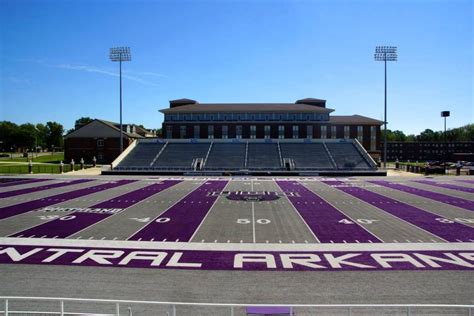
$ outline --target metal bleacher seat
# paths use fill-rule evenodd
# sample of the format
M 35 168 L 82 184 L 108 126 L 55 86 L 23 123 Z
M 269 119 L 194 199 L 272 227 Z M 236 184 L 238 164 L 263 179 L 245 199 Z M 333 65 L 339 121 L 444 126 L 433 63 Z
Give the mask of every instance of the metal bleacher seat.
M 364 170 L 371 169 L 371 167 L 362 155 L 356 148 L 352 142 L 343 142 L 335 143 L 328 142 L 326 145 L 337 166 L 338 169 L 357 169 Z
M 126 169 L 135 168 L 142 167 L 140 168 L 148 167 L 164 145 L 163 143 L 138 143 L 126 157 L 120 162 L 118 167 L 121 169 Z
M 245 157 L 246 143 L 214 143 L 207 159 L 204 169 L 215 170 L 236 170 L 243 169 L 245 165 Z
M 152 168 L 163 169 L 191 169 L 194 158 L 205 158 L 209 148 L 210 143 L 168 143 L 167 147 L 163 151 L 156 161 L 153 163 Z
M 278 145 L 275 143 L 248 143 L 248 160 L 247 165 L 248 169 L 281 169 L 281 164 L 278 149 Z
M 295 170 L 316 169 L 335 169 L 328 154 L 323 144 L 321 143 L 280 143 L 281 153 L 283 158 L 291 158 L 295 163 Z

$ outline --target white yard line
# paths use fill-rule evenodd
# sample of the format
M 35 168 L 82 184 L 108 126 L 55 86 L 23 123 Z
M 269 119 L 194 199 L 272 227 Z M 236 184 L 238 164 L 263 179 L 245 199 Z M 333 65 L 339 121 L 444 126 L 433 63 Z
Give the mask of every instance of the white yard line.
M 255 202 L 252 202 L 252 225 L 253 239 L 253 243 L 256 243 L 256 232 L 255 215 Z
M 22 238 L 0 237 L 0 249 L 9 246 L 70 247 L 106 248 L 125 249 L 142 249 L 183 250 L 206 251 L 258 251 L 262 252 L 277 251 L 352 251 L 449 251 L 474 251 L 474 244 L 469 242 L 456 243 L 368 243 L 364 244 L 360 243 L 308 244 L 274 244 L 258 243 L 254 244 L 248 243 L 200 243 L 194 242 L 180 243 L 176 243 L 140 241 L 106 240 L 62 239 L 45 238 L 41 239 L 29 238 Z

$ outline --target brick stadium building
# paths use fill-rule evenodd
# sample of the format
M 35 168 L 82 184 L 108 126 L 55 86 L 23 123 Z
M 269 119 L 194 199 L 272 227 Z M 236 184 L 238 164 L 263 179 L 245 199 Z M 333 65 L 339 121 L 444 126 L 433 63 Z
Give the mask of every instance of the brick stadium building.
M 306 139 L 357 139 L 373 158 L 380 158 L 380 127 L 384 122 L 359 115 L 345 116 L 330 115 L 334 110 L 326 107 L 326 100 L 308 98 L 291 103 L 253 103 L 207 104 L 188 99 L 170 100 L 170 108 L 159 111 L 164 114 L 163 133 L 165 138 L 173 139 L 182 138 L 211 139 L 215 138 L 226 139 Z
M 75 130 L 68 134 L 64 137 L 65 155 L 65 161 L 70 162 L 73 158 L 77 164 L 82 157 L 88 164 L 92 162 L 93 157 L 96 157 L 98 163 L 111 163 L 120 153 L 120 124 L 104 120 L 96 119 L 82 126 L 77 126 Z M 128 147 L 130 143 L 137 139 L 156 136 L 155 134 L 141 127 L 134 124 L 123 124 L 124 149 Z
M 464 160 L 473 161 L 474 151 L 474 141 L 451 141 L 446 144 L 443 142 L 406 141 L 406 142 L 397 141 L 387 142 L 387 159 L 390 161 L 398 160 L 403 161 L 411 160 L 412 161 L 420 161 L 443 160 L 446 145 L 446 158 L 451 161 Z

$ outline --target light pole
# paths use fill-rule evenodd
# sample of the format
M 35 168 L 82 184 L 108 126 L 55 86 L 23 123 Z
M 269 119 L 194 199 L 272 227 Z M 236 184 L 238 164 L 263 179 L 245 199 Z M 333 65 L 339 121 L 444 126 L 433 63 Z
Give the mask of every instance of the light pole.
M 444 170 L 444 174 L 446 174 L 446 164 L 447 146 L 446 128 L 446 118 L 450 116 L 450 111 L 442 111 L 441 113 L 441 117 L 444 117 L 444 156 L 443 160 Z
M 130 48 L 128 47 L 113 47 L 115 48 L 110 48 L 109 56 L 112 62 L 119 62 L 119 69 L 120 101 L 120 153 L 124 152 L 123 151 L 123 138 L 122 115 L 122 62 L 125 61 L 131 61 L 131 57 Z
M 387 61 L 397 61 L 397 47 L 393 46 L 376 46 L 374 57 L 375 61 L 384 61 L 385 75 L 384 103 L 384 153 L 383 155 L 384 167 L 386 170 L 387 156 Z

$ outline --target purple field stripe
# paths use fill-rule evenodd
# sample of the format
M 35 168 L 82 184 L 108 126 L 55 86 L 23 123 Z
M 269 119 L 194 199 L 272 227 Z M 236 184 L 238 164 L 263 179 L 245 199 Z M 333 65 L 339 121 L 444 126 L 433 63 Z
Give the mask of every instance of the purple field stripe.
M 139 202 L 179 183 L 183 180 L 164 180 L 158 183 L 154 183 L 150 185 L 111 199 L 92 206 L 92 208 L 120 208 L 124 209 L 129 207 Z
M 407 204 L 395 200 L 374 192 L 358 187 L 354 187 L 349 184 L 339 181 L 321 181 L 324 183 L 334 187 L 372 205 L 397 217 L 446 240 L 451 242 L 455 242 L 460 240 L 468 242 L 474 238 L 474 228 L 469 227 L 456 222 L 452 223 L 443 223 L 438 220 L 441 216 L 431 213 Z
M 50 189 L 56 188 L 73 185 L 91 181 L 93 181 L 94 180 L 86 179 L 79 179 L 81 180 L 76 180 L 64 182 L 50 184 L 48 185 L 35 187 L 16 190 L 5 192 L 0 193 L 0 198 L 5 198 L 18 195 L 42 191 Z
M 437 187 L 450 189 L 465 192 L 470 193 L 474 193 L 474 188 L 469 188 L 455 185 L 446 183 L 439 183 L 431 181 L 425 180 L 415 180 L 412 182 L 422 183 L 420 184 L 425 184 Z
M 20 245 L 8 245 L 0 244 L 0 265 L 5 264 L 11 265 L 20 264 L 79 267 L 126 268 L 142 269 L 191 270 L 204 271 L 209 270 L 232 271 L 312 271 L 319 273 L 341 271 L 449 271 L 474 271 L 473 251 L 460 250 L 378 251 L 279 251 L 253 251 L 233 250 L 223 251 L 203 250 L 161 249 L 116 248 L 94 247 L 71 247 Z M 283 256 L 296 258 L 303 262 L 307 260 L 312 265 L 293 262 L 291 266 L 282 260 Z M 236 260 L 237 256 L 248 260 Z M 259 258 L 258 262 L 250 259 Z M 116 269 L 113 273 L 121 273 Z M 273 263 L 269 263 L 271 257 Z M 11 255 L 15 253 L 20 255 Z
M 11 181 L 3 183 L 0 184 L 0 187 L 6 187 L 18 185 L 28 184 L 33 183 L 47 181 L 52 179 L 22 179 L 18 181 Z
M 338 223 L 342 220 L 348 220 L 352 222 L 352 220 L 314 193 L 296 181 L 275 181 L 285 193 L 298 193 L 294 195 L 290 194 L 287 197 L 315 235 L 321 242 L 325 243 L 334 242 L 338 243 L 347 242 L 357 242 L 355 241 L 365 242 L 370 241 L 376 243 L 381 241 L 362 227 L 355 223 L 351 224 Z
M 56 204 L 69 200 L 105 190 L 123 185 L 137 181 L 138 180 L 118 180 L 120 181 L 106 183 L 95 186 L 77 190 L 56 195 L 26 202 L 6 207 L 0 208 L 0 219 L 8 218 L 9 217 L 28 212 L 32 210 Z
M 393 189 L 423 197 L 427 198 L 447 204 L 455 206 L 472 211 L 474 211 L 474 201 L 471 201 L 464 199 L 443 194 L 421 189 L 411 187 L 395 183 L 388 182 L 388 181 L 375 180 L 373 181 L 368 181 L 368 182 Z
M 115 213 L 91 213 L 75 212 L 65 215 L 65 216 L 11 235 L 9 237 L 27 237 L 31 236 L 40 237 L 50 237 L 65 238 L 86 228 L 114 214 Z M 156 183 L 140 189 L 119 196 L 92 206 L 89 208 L 119 208 L 124 209 L 138 203 L 143 200 L 168 188 L 180 182 L 175 180 L 170 180 L 160 183 Z M 76 216 L 70 220 L 71 216 Z
M 152 240 L 161 241 L 165 239 L 169 241 L 189 241 L 196 230 L 218 197 L 218 195 L 212 195 L 211 192 L 221 192 L 229 181 L 219 181 L 208 181 L 189 194 L 158 217 L 171 219 L 166 222 L 156 222 L 156 219 L 152 222 L 148 224 L 139 231 L 129 238 L 129 240 Z
M 470 184 L 474 184 L 474 180 L 454 180 L 457 181 L 462 182 Z

